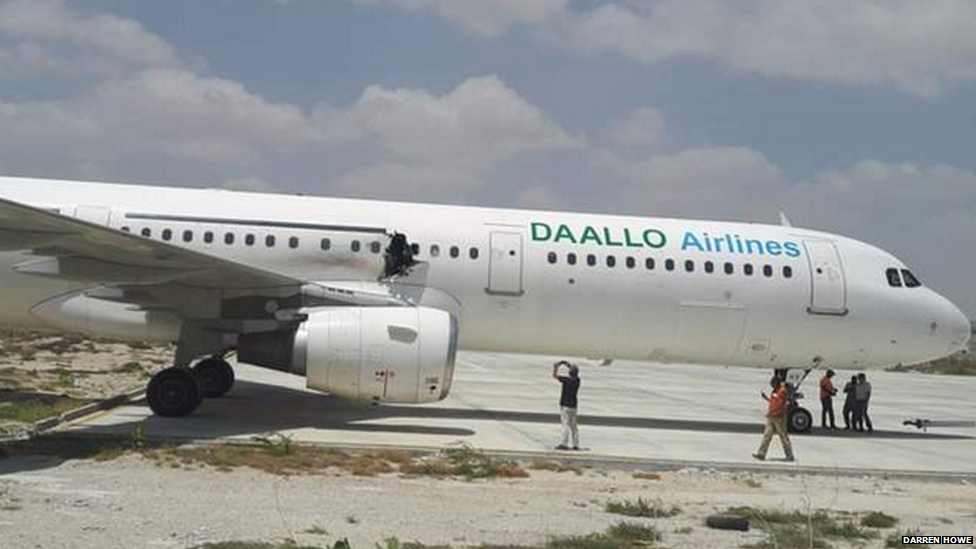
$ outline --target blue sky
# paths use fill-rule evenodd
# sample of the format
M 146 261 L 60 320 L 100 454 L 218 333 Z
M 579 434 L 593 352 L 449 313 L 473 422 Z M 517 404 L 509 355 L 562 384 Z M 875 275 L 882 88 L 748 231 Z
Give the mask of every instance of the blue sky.
M 492 205 L 772 222 L 782 209 L 796 224 L 842 233 L 883 246 L 913 265 L 925 280 L 976 316 L 976 245 L 976 3 L 959 0 L 908 1 L 690 0 L 618 1 L 522 0 L 221 0 L 126 1 L 0 0 L 0 173 Z

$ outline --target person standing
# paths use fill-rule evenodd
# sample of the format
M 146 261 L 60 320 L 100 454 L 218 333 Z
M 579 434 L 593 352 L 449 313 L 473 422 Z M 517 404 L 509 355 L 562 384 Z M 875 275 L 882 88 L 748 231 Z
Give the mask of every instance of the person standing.
M 845 384 L 843 391 L 845 394 L 845 401 L 843 409 L 843 415 L 845 426 L 845 430 L 851 430 L 854 426 L 855 398 L 855 394 L 857 382 L 857 375 L 852 375 L 850 381 Z
M 788 398 L 785 386 L 780 376 L 774 376 L 770 383 L 772 391 L 768 397 L 765 392 L 761 392 L 762 398 L 768 402 L 768 410 L 766 416 L 766 425 L 762 441 L 759 448 L 753 457 L 759 460 L 765 460 L 769 445 L 774 434 L 779 436 L 785 455 L 785 461 L 791 462 L 795 460 L 787 430 Z
M 856 420 L 855 422 L 857 431 L 864 431 L 866 429 L 869 433 L 873 431 L 873 426 L 868 413 L 869 402 L 871 397 L 872 386 L 866 379 L 865 373 L 859 373 L 855 392 L 855 410 Z
M 572 439 L 572 450 L 579 450 L 578 415 L 578 393 L 581 383 L 578 366 L 564 361 L 554 363 L 552 375 L 562 386 L 560 401 L 560 414 L 562 429 L 562 442 L 555 448 L 559 450 L 569 450 L 570 439 Z M 559 368 L 564 365 L 568 368 L 568 376 L 559 375 Z
M 828 369 L 826 373 L 822 377 L 819 382 L 820 390 L 820 398 L 822 406 L 822 411 L 821 418 L 822 428 L 828 428 L 828 416 L 829 418 L 829 429 L 836 429 L 835 418 L 832 400 L 833 396 L 838 393 L 832 382 L 835 373 L 832 369 Z

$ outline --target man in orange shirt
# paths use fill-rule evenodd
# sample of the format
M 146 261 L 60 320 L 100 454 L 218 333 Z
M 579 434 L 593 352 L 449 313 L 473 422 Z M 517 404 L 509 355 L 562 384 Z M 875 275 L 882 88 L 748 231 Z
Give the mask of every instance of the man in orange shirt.
M 779 376 L 774 376 L 770 382 L 773 392 L 768 396 L 762 391 L 762 398 L 768 402 L 768 411 L 766 415 L 766 424 L 762 442 L 757 452 L 752 456 L 759 460 L 765 460 L 769 445 L 774 434 L 778 435 L 782 444 L 785 455 L 785 461 L 795 461 L 787 430 L 788 398 L 785 385 Z
M 822 408 L 821 422 L 823 428 L 828 428 L 828 424 L 827 420 L 829 416 L 829 429 L 836 429 L 835 418 L 832 402 L 832 397 L 838 393 L 832 382 L 835 373 L 832 369 L 828 369 L 824 376 L 820 380 L 819 384 L 820 388 L 820 397 Z

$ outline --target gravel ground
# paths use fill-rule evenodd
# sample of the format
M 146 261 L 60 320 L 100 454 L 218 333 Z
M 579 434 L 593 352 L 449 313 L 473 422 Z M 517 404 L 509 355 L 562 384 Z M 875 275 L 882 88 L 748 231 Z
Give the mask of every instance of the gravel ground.
M 207 541 L 295 539 L 298 543 L 326 546 L 346 536 L 355 548 L 371 548 L 386 538 L 456 546 L 539 543 L 554 535 L 582 535 L 603 531 L 623 518 L 603 511 L 607 501 L 642 498 L 682 509 L 679 515 L 665 519 L 631 519 L 654 525 L 665 535 L 661 546 L 674 548 L 737 547 L 763 540 L 759 530 L 743 533 L 709 530 L 702 525 L 705 515 L 739 505 L 782 510 L 826 509 L 862 513 L 876 509 L 900 518 L 899 528 L 917 528 L 924 535 L 970 535 L 976 532 L 976 487 L 968 484 L 861 478 L 833 478 L 783 474 L 763 475 L 693 470 L 661 474 L 660 480 L 638 480 L 630 472 L 586 470 L 583 474 L 533 471 L 530 479 L 475 481 L 387 475 L 360 478 L 343 473 L 283 477 L 244 468 L 223 472 L 200 465 L 164 466 L 131 453 L 113 461 L 71 460 L 21 456 L 0 461 L 0 546 L 6 549 L 63 548 L 187 548 Z M 861 547 L 882 547 L 886 532 Z

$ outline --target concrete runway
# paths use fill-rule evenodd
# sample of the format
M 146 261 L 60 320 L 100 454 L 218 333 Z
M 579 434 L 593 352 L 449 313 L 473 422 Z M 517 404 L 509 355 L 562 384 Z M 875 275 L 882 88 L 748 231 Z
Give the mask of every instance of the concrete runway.
M 766 389 L 769 373 L 765 370 L 619 361 L 608 367 L 583 365 L 580 405 L 582 452 L 559 453 L 573 457 L 654 463 L 664 466 L 718 466 L 825 470 L 976 474 L 976 428 L 935 428 L 926 433 L 901 425 L 908 418 L 976 420 L 976 378 L 880 372 L 868 372 L 874 392 L 870 412 L 876 431 L 871 435 L 818 429 L 792 437 L 798 461 L 795 465 L 777 461 L 783 454 L 775 439 L 767 462 L 761 464 L 750 458 L 761 438 L 765 405 L 758 393 Z M 73 433 L 130 434 L 141 423 L 150 437 L 202 440 L 244 439 L 271 432 L 282 432 L 300 441 L 342 446 L 394 446 L 435 449 L 460 440 L 486 450 L 523 454 L 550 453 L 559 440 L 558 410 L 559 384 L 550 378 L 550 358 L 461 352 L 451 396 L 438 404 L 415 406 L 371 406 L 350 403 L 304 389 L 304 378 L 242 365 L 236 367 L 238 382 L 227 397 L 206 401 L 190 418 L 154 418 L 145 404 L 127 406 L 81 420 L 63 428 Z M 802 387 L 808 397 L 803 401 L 819 426 L 818 375 L 815 371 Z M 853 372 L 840 371 L 835 379 L 840 386 Z M 834 400 L 839 425 L 842 400 Z

